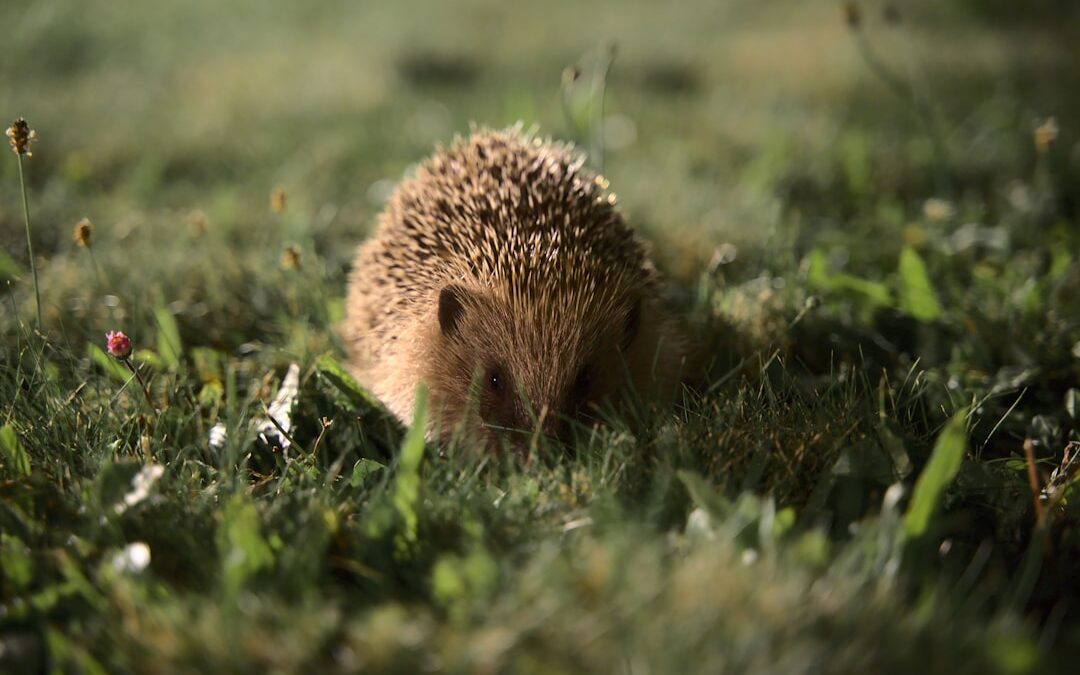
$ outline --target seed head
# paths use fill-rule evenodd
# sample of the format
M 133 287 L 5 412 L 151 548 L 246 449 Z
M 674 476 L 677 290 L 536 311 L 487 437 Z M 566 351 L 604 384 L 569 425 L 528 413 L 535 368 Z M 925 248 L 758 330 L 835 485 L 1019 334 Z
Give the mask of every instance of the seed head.
M 284 187 L 280 185 L 273 187 L 270 197 L 271 210 L 275 213 L 280 214 L 284 212 L 286 208 L 286 193 Z
M 1058 136 L 1059 130 L 1056 121 L 1054 117 L 1049 117 L 1041 124 L 1036 129 L 1034 133 L 1034 143 L 1039 154 L 1043 155 L 1047 154 L 1051 146 Z
M 902 22 L 902 16 L 897 6 L 892 4 L 886 4 L 883 9 L 883 17 L 886 24 L 890 26 L 899 26 Z
M 280 262 L 281 267 L 286 270 L 296 270 L 301 268 L 301 252 L 299 247 L 293 243 L 285 247 L 282 252 Z
M 35 130 L 31 129 L 25 119 L 20 117 L 13 122 L 11 127 L 6 129 L 5 134 L 9 139 L 12 149 L 17 155 L 31 157 L 32 155 L 30 148 L 31 143 L 37 140 L 37 134 Z
M 93 227 L 92 223 L 89 219 L 84 217 L 75 224 L 73 231 L 73 239 L 79 247 L 88 248 L 91 246 Z
M 132 344 L 130 338 L 121 331 L 110 331 L 106 333 L 107 346 L 107 350 L 110 355 L 121 360 L 128 358 L 132 351 Z
M 862 19 L 861 13 L 858 5 L 854 1 L 844 2 L 843 9 L 845 22 L 851 30 L 857 30 L 861 27 Z
M 581 68 L 577 65 L 569 66 L 565 68 L 562 74 L 562 81 L 564 86 L 569 86 L 577 82 L 581 76 Z

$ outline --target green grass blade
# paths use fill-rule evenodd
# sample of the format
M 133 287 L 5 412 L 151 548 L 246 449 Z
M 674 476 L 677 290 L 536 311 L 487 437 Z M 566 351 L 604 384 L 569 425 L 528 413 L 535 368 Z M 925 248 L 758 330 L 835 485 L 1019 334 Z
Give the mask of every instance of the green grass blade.
M 8 469 L 17 476 L 23 477 L 29 476 L 31 471 L 29 458 L 12 425 L 8 424 L 0 427 L 0 447 L 3 451 L 5 464 Z
M 273 552 L 261 533 L 261 527 L 259 515 L 254 504 L 241 495 L 236 495 L 225 506 L 222 524 L 217 533 L 217 544 L 224 567 L 223 578 L 226 594 L 232 598 L 243 586 L 247 579 L 260 570 L 271 565 L 274 560 Z
M 686 489 L 693 503 L 697 506 L 704 509 L 709 515 L 715 518 L 722 518 L 728 510 L 724 499 L 706 479 L 698 473 L 684 469 L 677 472 L 677 477 Z
M 22 274 L 22 270 L 18 263 L 10 256 L 4 252 L 0 250 L 0 282 L 13 282 L 18 280 Z
M 932 321 L 940 317 L 942 310 L 928 276 L 925 264 L 918 252 L 910 247 L 905 247 L 901 252 L 899 260 L 899 273 L 900 285 L 899 290 L 900 308 L 913 317 L 921 321 Z
M 420 479 L 419 470 L 424 455 L 427 412 L 427 391 L 422 385 L 417 389 L 413 424 L 410 428 L 402 445 L 393 496 L 393 504 L 404 521 L 403 541 L 399 542 L 399 546 L 410 544 L 416 540 L 418 524 L 418 517 L 416 509 L 419 498 Z
M 368 477 L 386 468 L 383 464 L 373 460 L 365 458 L 360 458 L 354 465 L 349 480 L 350 487 L 358 488 L 362 486 Z
M 360 386 L 352 376 L 332 357 L 328 355 L 322 355 L 316 361 L 315 366 L 318 373 L 326 379 L 330 384 L 356 406 L 382 409 L 382 404 L 368 392 Z
M 154 311 L 155 320 L 158 326 L 157 351 L 160 358 L 167 368 L 174 368 L 179 365 L 182 354 L 182 344 L 178 326 L 174 317 L 165 305 L 161 304 Z
M 884 284 L 845 273 L 830 273 L 825 253 L 818 248 L 809 254 L 807 264 L 807 285 L 817 291 L 845 298 L 862 308 L 872 310 L 893 304 L 892 294 Z
M 930 460 L 917 480 L 911 502 L 905 517 L 904 530 L 908 537 L 918 537 L 925 533 L 947 487 L 958 474 L 967 446 L 966 417 L 965 413 L 958 413 L 951 419 L 937 439 Z
M 90 343 L 87 350 L 89 358 L 104 371 L 108 375 L 119 382 L 126 383 L 133 375 L 119 362 L 114 358 L 105 353 L 101 348 L 94 344 Z

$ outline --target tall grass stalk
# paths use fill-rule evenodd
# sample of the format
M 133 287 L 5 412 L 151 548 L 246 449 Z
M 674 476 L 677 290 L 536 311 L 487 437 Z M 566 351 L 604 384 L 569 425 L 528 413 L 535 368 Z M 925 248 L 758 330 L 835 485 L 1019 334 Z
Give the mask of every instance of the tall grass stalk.
M 860 56 L 872 74 L 890 90 L 897 98 L 905 103 L 931 146 L 934 158 L 934 175 L 935 189 L 942 194 L 951 193 L 951 187 L 948 172 L 948 155 L 945 141 L 937 123 L 931 101 L 915 83 L 913 75 L 906 79 L 890 68 L 887 64 L 874 50 L 859 20 L 849 18 L 848 24 Z M 910 72 L 914 72 L 914 60 L 911 55 L 910 43 L 905 40 L 906 57 Z
M 575 89 L 584 77 L 581 62 L 563 70 L 560 92 L 560 103 L 563 115 L 569 131 L 588 145 L 588 159 L 593 168 L 602 175 L 604 170 L 604 114 L 607 82 L 617 53 L 616 43 L 610 43 L 598 56 L 586 58 L 591 74 L 588 86 L 586 106 L 583 115 L 588 117 L 580 124 L 575 103 Z
M 607 82 L 616 54 L 616 48 L 613 42 L 604 50 L 602 65 L 596 72 L 594 78 L 595 113 L 593 117 L 590 138 L 590 154 L 593 159 L 596 170 L 600 173 L 604 173 L 605 163 L 604 114 Z
M 22 200 L 26 237 L 29 257 L 35 293 L 36 313 L 38 330 L 43 330 L 43 326 L 39 284 L 35 261 L 32 247 L 32 243 L 29 208 L 23 168 L 23 158 L 21 154 L 17 154 L 18 166 L 18 170 Z

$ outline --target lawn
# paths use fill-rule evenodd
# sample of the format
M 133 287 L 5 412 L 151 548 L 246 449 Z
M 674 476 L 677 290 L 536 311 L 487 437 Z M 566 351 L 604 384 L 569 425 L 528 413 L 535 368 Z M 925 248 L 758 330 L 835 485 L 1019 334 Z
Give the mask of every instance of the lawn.
M 1080 643 L 1080 204 L 1080 11 L 1066 0 L 873 2 L 703 0 L 515 3 L 426 0 L 390 3 L 26 1 L 1 4 L 0 121 L 24 117 L 38 134 L 30 156 L 0 155 L 0 672 L 105 673 L 331 672 L 606 673 L 1064 672 Z M 526 462 L 457 445 L 435 447 L 397 423 L 345 373 L 337 334 L 352 251 L 367 235 L 394 184 L 433 149 L 476 124 L 500 128 L 519 122 L 588 151 L 668 280 L 666 297 L 704 357 L 672 409 L 642 404 L 579 436 L 569 449 L 541 442 Z M 129 362 L 107 355 L 106 331 L 125 331 L 135 347 Z M 21 163 L 35 264 L 28 258 Z

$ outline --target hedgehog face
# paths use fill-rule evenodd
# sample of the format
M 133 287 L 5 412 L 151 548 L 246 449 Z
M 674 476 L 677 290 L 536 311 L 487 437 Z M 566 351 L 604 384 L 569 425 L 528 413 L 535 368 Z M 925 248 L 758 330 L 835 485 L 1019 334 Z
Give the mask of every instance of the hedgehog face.
M 542 301 L 451 284 L 440 290 L 436 304 L 437 327 L 432 348 L 434 369 L 425 376 L 441 415 L 438 423 L 444 436 L 460 424 L 480 429 L 493 446 L 503 440 L 520 449 L 538 429 L 549 437 L 565 440 L 573 422 L 589 420 L 597 405 L 620 394 L 629 374 L 624 354 L 637 340 L 642 317 L 640 295 L 627 291 L 583 306 L 567 298 L 544 297 Z

